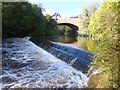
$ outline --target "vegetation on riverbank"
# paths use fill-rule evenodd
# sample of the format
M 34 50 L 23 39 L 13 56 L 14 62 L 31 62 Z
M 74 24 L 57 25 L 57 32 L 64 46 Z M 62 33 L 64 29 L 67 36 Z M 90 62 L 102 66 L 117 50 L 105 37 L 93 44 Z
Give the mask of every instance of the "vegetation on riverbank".
M 91 17 L 99 7 L 99 4 L 95 3 L 97 4 L 91 4 L 86 6 L 82 8 L 82 12 L 78 15 L 74 17 L 70 17 L 73 18 L 79 18 L 80 19 L 79 23 L 79 27 L 78 34 L 81 36 L 89 36 L 91 34 L 89 28 L 88 27 L 90 23 L 90 19 Z
M 57 32 L 59 33 L 56 33 L 60 35 L 64 35 L 71 36 L 72 35 L 71 30 L 73 30 L 69 27 L 64 25 L 58 25 L 57 28 Z
M 23 37 L 27 35 L 31 35 L 33 36 L 35 35 L 40 36 L 47 35 L 51 35 L 55 33 L 56 23 L 54 20 L 55 19 L 52 19 L 50 15 L 48 15 L 44 16 L 42 13 L 43 9 L 44 10 L 40 4 L 39 6 L 37 5 L 26 2 L 3 2 L 2 5 L 2 31 L 3 29 L 2 36 L 5 37 Z
M 61 16 L 57 13 L 56 13 L 52 16 L 51 16 L 47 14 L 48 15 L 43 15 L 43 13 L 42 13 L 44 9 L 43 10 L 42 5 L 30 4 L 32 3 L 24 2 L 3 2 L 2 5 L 2 28 L 3 26 L 2 31 L 3 29 L 2 36 L 5 37 L 23 37 L 29 35 L 42 37 L 41 36 L 53 35 L 51 36 L 56 35 L 73 35 L 70 33 L 71 29 L 70 27 L 64 26 L 61 25 L 57 26 L 56 20 L 59 15 L 59 17 Z
M 95 53 L 96 51 L 92 65 L 94 71 L 99 70 L 100 73 L 97 74 L 92 76 L 91 77 L 88 84 L 90 86 L 88 87 L 97 88 L 119 88 L 120 77 L 118 73 L 119 73 L 119 58 L 120 46 L 119 37 L 118 37 L 120 33 L 120 27 L 119 29 L 120 23 L 119 24 L 120 20 L 120 2 L 104 2 L 104 4 L 96 11 L 94 15 L 92 15 L 89 26 L 89 28 L 91 31 L 93 37 L 97 45 L 96 46 Z
M 97 47 L 92 46 L 92 42 L 89 43 L 90 47 L 89 48 L 91 52 L 94 49 L 95 54 L 92 65 L 91 66 L 93 71 L 99 70 L 98 74 L 92 75 L 88 83 L 89 87 L 96 88 L 118 88 L 120 84 L 118 83 L 120 79 L 119 74 L 118 76 L 119 66 L 118 64 L 119 60 L 120 44 L 119 40 L 120 28 L 119 30 L 120 22 L 120 14 L 120 2 L 104 2 L 104 3 L 97 11 L 96 7 L 93 7 L 92 11 L 89 11 L 90 8 L 85 9 L 85 12 L 80 16 L 81 20 L 80 26 L 81 24 L 81 30 L 86 33 L 91 33 L 96 45 L 95 46 Z M 10 3 L 5 2 L 3 3 L 2 4 L 2 23 L 3 37 L 23 37 L 27 35 L 38 36 L 42 36 L 60 34 L 69 35 L 70 28 L 62 26 L 58 26 L 58 31 L 56 28 L 57 25 L 54 19 L 49 15 L 43 16 L 42 11 L 43 9 L 41 5 L 37 6 L 37 5 L 26 2 L 8 2 Z

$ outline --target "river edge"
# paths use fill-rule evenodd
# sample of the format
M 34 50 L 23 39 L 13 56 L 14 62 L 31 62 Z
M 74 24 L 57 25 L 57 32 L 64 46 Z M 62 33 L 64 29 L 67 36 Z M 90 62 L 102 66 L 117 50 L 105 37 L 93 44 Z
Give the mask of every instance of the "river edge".
M 47 52 L 30 41 L 25 39 L 26 38 L 10 38 L 3 41 L 3 51 L 2 64 L 2 74 L 0 78 L 2 79 L 2 88 L 83 88 L 87 87 L 87 83 L 88 79 L 86 75 L 70 66 L 64 62 L 52 55 Z

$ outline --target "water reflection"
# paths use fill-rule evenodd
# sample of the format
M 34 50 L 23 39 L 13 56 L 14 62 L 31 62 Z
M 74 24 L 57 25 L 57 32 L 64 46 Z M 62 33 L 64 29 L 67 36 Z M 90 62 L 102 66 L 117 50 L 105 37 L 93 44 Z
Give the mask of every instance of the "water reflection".
M 57 42 L 66 43 L 73 43 L 77 41 L 77 37 L 64 36 L 48 36 L 44 38 L 46 38 L 46 39 Z
M 93 38 L 87 37 L 79 37 L 81 36 L 76 37 L 64 36 L 53 36 L 55 37 L 51 36 L 53 37 L 49 36 L 45 38 L 48 40 L 55 41 L 55 42 L 59 42 L 70 45 L 75 47 L 80 48 L 91 51 L 92 52 L 94 52 L 94 45 L 95 45 L 92 39 Z
M 79 48 L 82 48 L 88 50 L 87 45 L 87 43 L 89 39 L 88 37 L 78 37 L 77 41 L 78 39 L 77 44 L 78 49 Z

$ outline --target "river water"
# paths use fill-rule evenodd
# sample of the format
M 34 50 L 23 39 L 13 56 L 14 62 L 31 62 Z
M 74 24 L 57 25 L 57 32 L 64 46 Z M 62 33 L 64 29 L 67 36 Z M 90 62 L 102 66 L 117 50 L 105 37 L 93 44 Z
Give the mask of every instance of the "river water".
M 92 39 L 88 37 L 74 37 L 62 36 L 58 36 L 50 37 L 52 36 L 49 36 L 45 37 L 33 37 L 31 40 L 37 45 L 53 55 L 61 60 L 66 62 L 66 63 L 70 65 L 76 69 L 82 71 L 83 73 L 87 73 L 88 69 L 88 65 L 90 64 L 94 53 L 92 52 L 95 52 L 91 50 L 93 50 L 93 44 L 94 44 Z
M 72 46 L 79 48 L 81 48 L 89 51 L 94 52 L 94 43 L 92 39 L 93 38 L 87 37 L 83 37 L 77 36 L 77 37 L 63 36 L 48 36 L 44 37 L 44 38 L 51 41 L 58 42 Z
M 41 90 L 42 88 L 46 90 L 52 90 L 52 88 L 62 88 L 65 90 L 69 90 L 69 88 L 82 88 L 87 87 L 87 84 L 88 80 L 87 76 L 80 71 L 77 70 L 73 68 L 69 65 L 63 61 L 57 58 L 41 48 L 25 38 L 11 38 L 7 39 L 4 39 L 2 45 L 2 75 L 0 76 L 0 80 L 1 78 L 2 82 L 0 82 L 0 90 L 2 89 L 3 90 L 34 90 L 39 89 Z
M 2 78 L 3 82 L 3 88 L 7 88 L 5 87 L 12 88 L 35 88 L 39 88 L 44 87 L 42 88 L 49 87 L 62 87 L 64 86 L 66 88 L 75 88 L 73 87 L 82 88 L 87 87 L 87 83 L 88 79 L 86 75 L 87 74 L 82 73 L 85 72 L 81 70 L 80 68 L 78 72 L 78 69 L 76 70 L 75 66 L 84 66 L 86 67 L 86 61 L 88 61 L 86 58 L 85 53 L 82 53 L 82 56 L 79 55 L 81 51 L 85 52 L 84 51 L 82 50 L 78 53 L 75 55 L 73 55 L 75 51 L 76 53 L 76 49 L 68 48 L 70 49 L 64 49 L 67 51 L 61 50 L 65 48 L 63 48 L 60 50 L 57 48 L 53 47 L 53 49 L 57 50 L 62 51 L 64 52 L 63 55 L 59 53 L 59 57 L 60 55 L 64 60 L 65 62 L 66 60 L 70 61 L 70 64 L 63 62 L 63 60 L 61 59 L 59 59 L 50 54 L 30 41 L 29 41 L 24 38 L 22 39 L 9 39 L 4 43 L 3 44 L 3 54 L 4 56 L 2 57 L 3 63 L 2 62 L 3 67 L 2 71 L 3 73 L 0 79 Z M 36 38 L 41 41 L 42 39 L 44 42 L 44 39 L 49 40 L 56 42 L 60 42 L 58 46 L 59 46 L 62 44 L 61 43 L 70 45 L 75 47 L 84 49 L 90 51 L 92 51 L 93 47 L 93 43 L 94 44 L 91 38 L 85 37 L 75 37 L 61 36 L 57 36 L 53 37 L 47 36 L 49 37 L 41 38 Z M 69 59 L 67 59 L 69 55 L 71 55 L 75 56 Z M 67 48 L 69 46 L 64 46 L 63 44 L 63 46 Z M 64 55 L 66 58 L 65 58 L 63 57 Z M 86 52 L 86 53 L 90 53 L 88 52 Z M 65 53 L 67 54 L 65 55 L 64 53 Z M 68 50 L 68 54 L 67 52 Z M 71 63 L 72 61 L 72 65 Z

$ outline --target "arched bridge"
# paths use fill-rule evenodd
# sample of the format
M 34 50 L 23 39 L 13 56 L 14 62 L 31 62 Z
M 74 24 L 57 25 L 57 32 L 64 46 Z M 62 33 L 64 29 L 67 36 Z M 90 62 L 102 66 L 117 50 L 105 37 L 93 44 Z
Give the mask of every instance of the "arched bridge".
M 68 26 L 73 29 L 76 30 L 80 29 L 78 28 L 79 27 L 75 25 L 70 23 L 58 23 L 58 25 L 64 25 Z
M 80 23 L 80 19 L 76 18 L 68 18 L 70 19 L 66 18 L 64 19 L 58 19 L 57 22 L 58 25 L 65 25 L 70 27 L 71 29 L 72 27 L 72 31 L 77 33 L 77 31 L 79 28 L 80 24 L 78 23 Z

